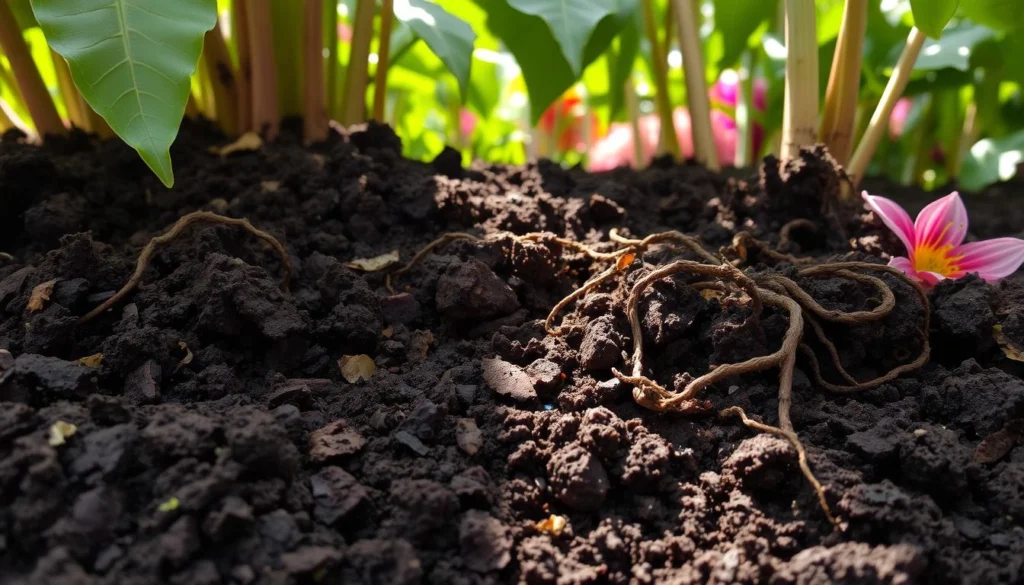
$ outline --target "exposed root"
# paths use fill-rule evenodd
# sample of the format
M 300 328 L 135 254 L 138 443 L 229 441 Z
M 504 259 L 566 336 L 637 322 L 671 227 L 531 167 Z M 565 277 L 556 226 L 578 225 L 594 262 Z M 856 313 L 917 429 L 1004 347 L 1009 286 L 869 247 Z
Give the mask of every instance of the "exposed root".
M 545 320 L 545 330 L 551 335 L 560 335 L 561 331 L 560 327 L 556 327 L 554 323 L 559 313 L 567 306 L 577 299 L 582 297 L 590 290 L 609 280 L 614 275 L 621 270 L 620 265 L 616 264 L 610 267 L 603 272 L 587 281 L 583 286 L 569 294 L 555 305 Z
M 739 416 L 744 425 L 752 429 L 782 437 L 788 441 L 798 453 L 798 464 L 804 476 L 812 486 L 818 498 L 820 506 L 830 523 L 838 530 L 842 530 L 842 525 L 832 513 L 826 498 L 824 489 L 811 470 L 808 463 L 806 452 L 795 432 L 783 428 L 775 427 L 750 419 L 741 407 L 734 406 L 723 409 L 719 414 L 723 417 L 734 415 Z
M 81 326 L 106 311 L 125 298 L 138 286 L 158 247 L 175 239 L 190 225 L 200 222 L 206 222 L 240 227 L 266 242 L 277 251 L 281 258 L 282 266 L 282 273 L 281 289 L 287 289 L 293 270 L 291 261 L 283 245 L 272 235 L 256 228 L 246 219 L 229 218 L 206 211 L 197 211 L 181 217 L 165 234 L 153 237 L 141 251 L 133 274 L 126 284 L 114 295 L 85 315 L 77 322 Z
M 818 227 L 813 221 L 806 219 L 796 219 L 790 221 L 783 225 L 779 232 L 779 239 L 778 248 L 786 248 L 791 241 L 792 230 L 798 228 L 806 229 L 814 233 L 818 233 Z
M 0 252 L 0 260 L 9 261 L 7 262 L 14 261 L 14 257 L 13 256 L 9 254 L 4 252 Z
M 731 246 L 722 249 L 722 255 L 730 251 L 738 257 L 733 263 L 737 265 L 746 261 L 748 257 L 748 249 L 753 248 L 757 250 L 765 256 L 776 262 L 789 263 L 795 265 L 806 265 L 815 262 L 810 258 L 802 258 L 778 251 L 772 248 L 766 243 L 755 238 L 748 232 L 742 231 L 735 234 Z
M 385 285 L 387 289 L 391 294 L 396 294 L 392 284 L 392 276 L 397 277 L 409 271 L 422 261 L 431 251 L 452 241 L 461 240 L 466 240 L 479 243 L 484 242 L 484 239 L 471 234 L 458 232 L 445 233 L 422 248 L 407 264 L 396 270 L 387 274 L 385 278 Z

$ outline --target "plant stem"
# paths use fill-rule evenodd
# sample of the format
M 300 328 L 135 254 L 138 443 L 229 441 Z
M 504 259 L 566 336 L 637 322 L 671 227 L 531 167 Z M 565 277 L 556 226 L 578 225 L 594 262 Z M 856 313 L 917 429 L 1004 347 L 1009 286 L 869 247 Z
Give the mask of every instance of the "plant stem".
M 654 0 L 641 0 L 645 25 L 645 32 L 651 47 L 651 56 L 656 94 L 655 103 L 660 122 L 659 139 L 655 152 L 659 155 L 667 153 L 671 154 L 674 158 L 678 158 L 680 153 L 679 145 L 674 129 L 671 101 L 668 90 L 668 82 L 667 47 L 670 37 L 666 38 L 666 43 L 662 43 L 659 37 L 657 24 L 654 13 Z M 666 19 L 666 29 L 671 25 L 671 18 Z M 669 3 L 669 12 L 671 13 L 671 3 Z M 635 140 L 639 137 L 634 134 Z
M 385 114 L 387 77 L 389 66 L 390 39 L 393 20 L 393 0 L 382 0 L 380 19 L 380 35 L 378 43 L 378 61 L 376 67 L 374 82 L 374 90 L 373 119 L 383 123 Z M 457 124 L 460 128 L 462 124 Z M 455 121 L 458 122 L 458 116 Z
M 47 134 L 62 135 L 68 133 L 59 115 L 52 99 L 33 60 L 20 29 L 7 2 L 0 0 L 0 45 L 8 59 L 15 79 L 40 137 L 44 139 Z
M 304 48 L 303 61 L 303 87 L 304 141 L 308 144 L 325 140 L 327 136 L 328 122 L 326 107 L 326 95 L 324 86 L 323 31 L 323 0 L 304 0 L 303 41 Z
M 272 140 L 277 136 L 279 125 L 278 102 L 271 16 L 270 0 L 248 0 L 246 13 L 249 38 L 249 48 L 251 59 L 252 120 L 253 130 L 264 135 L 267 140 Z
M 204 40 L 203 57 L 213 96 L 214 106 L 214 118 L 227 135 L 236 135 L 239 129 L 238 116 L 238 90 L 236 82 L 237 77 L 231 61 L 226 42 L 218 22 L 211 30 L 206 33 Z
M 819 135 L 819 139 L 824 142 L 835 159 L 841 163 L 847 162 L 852 152 L 855 117 L 859 92 L 863 46 L 866 27 L 868 1 L 864 0 L 846 0 L 841 26 L 835 50 L 827 88 Z
M 856 185 L 861 180 L 869 162 L 887 129 L 889 119 L 897 101 L 901 96 L 909 80 L 911 72 L 925 40 L 925 35 L 915 27 L 911 29 L 907 42 L 887 84 L 865 132 L 847 168 L 847 172 Z
M 366 114 L 366 89 L 368 78 L 368 57 L 373 34 L 373 21 L 375 4 L 374 0 L 358 0 L 354 19 L 349 61 L 346 78 L 345 93 L 342 106 L 340 121 L 343 126 L 348 126 L 364 122 Z
M 304 44 L 302 40 L 304 15 L 303 7 L 305 0 L 270 0 L 270 18 L 273 41 L 272 51 L 276 65 L 276 85 L 279 118 L 303 115 L 303 83 L 302 76 L 303 48 Z
M 331 118 L 336 111 L 338 74 L 339 68 L 339 45 L 337 0 L 324 0 L 324 43 L 327 50 L 327 56 L 325 65 L 326 71 L 326 109 L 327 117 Z
M 8 115 L 5 108 L 0 107 L 0 134 L 16 127 L 16 125 L 12 119 Z
M 711 128 L 709 99 L 700 42 L 699 32 L 693 0 L 672 0 L 677 21 L 680 49 L 682 53 L 684 72 L 694 146 L 694 158 L 713 172 L 720 169 L 717 151 Z
M 644 156 L 643 147 L 638 118 L 639 118 L 639 107 L 638 98 L 632 77 L 628 76 L 625 83 L 625 101 L 630 122 L 633 139 L 633 146 L 634 168 L 639 169 L 643 168 L 646 161 Z
M 958 176 L 962 164 L 980 135 L 980 127 L 977 114 L 978 108 L 976 104 L 972 101 L 967 104 L 964 119 L 963 127 L 959 145 L 958 152 L 951 156 L 955 156 L 955 160 L 952 167 L 951 177 Z
M 737 100 L 735 114 L 737 129 L 737 143 L 734 166 L 738 168 L 743 168 L 749 165 L 755 155 L 753 151 L 754 124 L 751 113 L 754 108 L 753 99 L 753 53 L 748 49 L 743 52 L 738 73 L 739 79 L 737 86 Z
M 60 91 L 66 107 L 70 123 L 75 127 L 85 131 L 90 131 L 89 120 L 85 112 L 87 106 L 73 82 L 69 67 L 63 57 L 51 50 L 51 58 L 53 62 Z
M 246 6 L 248 0 L 236 0 L 233 4 L 232 17 L 232 32 L 238 60 L 238 73 L 236 77 L 238 102 L 237 123 L 237 129 L 240 134 L 253 130 L 252 97 L 252 75 L 249 26 Z
M 818 118 L 818 59 L 814 0 L 786 0 L 785 38 L 787 50 L 785 91 L 781 159 L 786 160 L 797 158 L 801 147 L 815 143 Z

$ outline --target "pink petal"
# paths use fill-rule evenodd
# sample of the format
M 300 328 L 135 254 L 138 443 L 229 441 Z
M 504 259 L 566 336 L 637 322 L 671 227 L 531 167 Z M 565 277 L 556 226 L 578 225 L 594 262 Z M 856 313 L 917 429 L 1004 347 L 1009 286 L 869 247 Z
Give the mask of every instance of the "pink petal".
M 915 222 L 916 245 L 929 247 L 956 246 L 961 244 L 967 232 L 968 222 L 967 211 L 958 193 L 954 191 L 950 194 L 929 204 L 919 213 Z
M 941 274 L 928 271 L 920 271 L 916 273 L 917 275 L 917 279 L 921 281 L 925 286 L 926 289 L 936 285 L 939 282 L 946 279 L 947 277 Z
M 895 202 L 887 198 L 871 195 L 864 191 L 862 197 L 876 215 L 896 234 L 906 247 L 908 254 L 912 254 L 915 246 L 916 239 L 914 225 L 908 213 Z
M 961 271 L 968 273 L 977 272 L 985 281 L 994 281 L 1013 274 L 1024 262 L 1024 240 L 1016 238 L 1006 237 L 965 244 L 955 249 L 955 254 L 962 257 L 957 264 Z

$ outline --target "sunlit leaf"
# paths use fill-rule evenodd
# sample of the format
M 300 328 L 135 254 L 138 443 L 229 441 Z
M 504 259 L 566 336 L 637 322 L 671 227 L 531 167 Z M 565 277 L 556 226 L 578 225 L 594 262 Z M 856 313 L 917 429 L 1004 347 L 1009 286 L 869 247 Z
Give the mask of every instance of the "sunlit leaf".
M 910 0 L 915 26 L 931 38 L 940 39 L 943 30 L 956 12 L 959 0 Z
M 947 30 L 939 40 L 927 39 L 914 66 L 914 71 L 922 71 L 935 70 L 950 67 L 966 71 L 969 67 L 970 58 L 974 47 L 987 39 L 992 38 L 996 32 L 987 27 L 968 23 L 963 23 Z M 891 62 L 894 64 L 898 56 L 895 51 Z
M 732 67 L 738 63 L 743 51 L 749 46 L 760 44 L 760 38 L 754 34 L 761 26 L 772 18 L 777 11 L 776 3 L 764 0 L 715 0 L 715 11 L 714 15 L 715 27 L 714 35 L 720 37 L 723 44 L 721 57 L 717 61 L 717 69 Z
M 474 42 L 477 37 L 470 25 L 458 17 L 450 13 L 437 4 L 426 0 L 394 0 L 394 17 L 409 26 L 416 35 L 422 39 L 445 64 L 450 72 L 455 76 L 459 84 L 461 94 L 464 99 L 468 92 Z
M 625 102 L 624 91 L 625 84 L 632 74 L 639 49 L 641 32 L 640 16 L 639 12 L 624 27 L 618 37 L 617 48 L 608 51 L 609 63 L 609 119 L 614 119 L 623 111 Z
M 190 81 L 201 52 L 204 34 L 217 23 L 216 1 L 209 0 L 33 0 L 34 12 L 52 48 L 67 59 L 73 78 L 83 97 L 123 140 L 135 149 L 166 186 L 174 185 L 169 148 L 176 136 L 188 97 Z
M 1021 5 L 1019 0 L 964 0 L 960 6 L 962 13 L 967 17 L 979 23 L 997 30 L 1006 31 L 1020 30 L 1024 25 L 1024 21 L 1021 17 Z
M 562 53 L 576 78 L 581 75 L 585 66 L 585 50 L 598 24 L 607 17 L 618 17 L 627 2 L 616 0 L 507 0 L 511 8 L 524 14 L 540 17 L 546 24 L 557 42 Z M 631 7 L 636 7 L 633 1 Z
M 963 163 L 960 171 L 959 182 L 961 188 L 968 191 L 977 191 L 990 184 L 1003 180 L 1007 180 L 1016 174 L 1017 166 L 1024 161 L 1024 129 L 999 139 L 983 139 L 973 145 Z

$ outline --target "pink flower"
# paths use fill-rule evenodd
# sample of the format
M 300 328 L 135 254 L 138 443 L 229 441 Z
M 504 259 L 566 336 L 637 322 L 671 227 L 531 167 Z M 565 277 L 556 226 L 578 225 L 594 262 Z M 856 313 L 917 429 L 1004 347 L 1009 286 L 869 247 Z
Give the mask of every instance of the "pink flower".
M 927 205 L 912 223 L 908 213 L 894 201 L 883 197 L 870 195 L 865 191 L 862 196 L 870 208 L 899 238 L 907 249 L 908 257 L 893 257 L 889 264 L 929 287 L 946 278 L 960 278 L 969 273 L 977 273 L 982 279 L 992 282 L 1011 275 L 1024 263 L 1024 240 L 1008 237 L 962 244 L 967 233 L 968 221 L 966 209 L 958 193 L 954 192 Z

